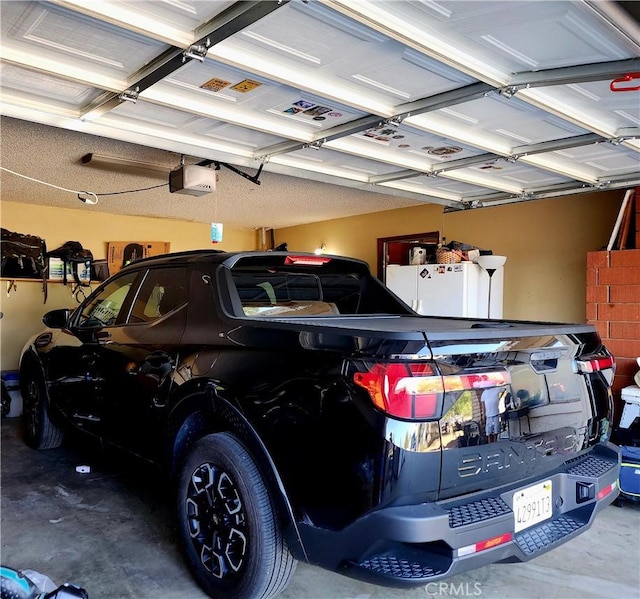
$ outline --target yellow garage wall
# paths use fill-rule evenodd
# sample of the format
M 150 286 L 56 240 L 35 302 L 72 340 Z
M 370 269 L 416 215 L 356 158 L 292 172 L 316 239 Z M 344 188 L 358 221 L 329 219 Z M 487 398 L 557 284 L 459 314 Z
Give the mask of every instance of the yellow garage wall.
M 55 249 L 68 240 L 80 241 L 84 247 L 90 249 L 96 259 L 106 258 L 107 246 L 108 241 L 171 241 L 171 251 L 175 252 L 201 248 L 210 248 L 226 250 L 243 250 L 256 248 L 256 234 L 255 230 L 224 228 L 223 242 L 212 245 L 210 239 L 210 225 L 206 223 L 198 223 L 186 221 L 109 214 L 96 211 L 56 208 L 11 202 L 3 202 L 1 207 L 2 227 L 22 233 L 37 235 L 45 239 L 49 250 Z
M 356 257 L 367 261 L 375 272 L 377 260 L 376 238 L 434 231 L 438 231 L 450 241 L 456 240 L 490 250 L 508 257 L 505 267 L 504 316 L 513 319 L 578 322 L 585 322 L 586 268 L 586 252 L 604 248 L 608 241 L 625 192 L 621 190 L 534 201 L 444 214 L 440 206 L 428 205 L 281 229 L 276 232 L 276 244 L 287 242 L 289 250 L 312 251 L 324 242 L 329 253 Z
M 375 271 L 377 238 L 438 230 L 449 240 L 458 240 L 506 255 L 504 311 L 505 318 L 579 322 L 585 322 L 586 253 L 606 246 L 623 197 L 623 190 L 580 195 L 444 214 L 440 206 L 430 205 L 389 211 L 276 230 L 276 244 L 287 242 L 290 250 L 312 251 L 324 242 L 329 253 L 356 257 L 367 261 Z M 107 241 L 170 241 L 172 252 L 211 247 L 209 225 L 204 223 L 126 216 L 3 202 L 1 212 L 3 228 L 43 236 L 51 250 L 69 240 L 79 241 L 93 252 L 96 259 L 106 258 Z M 56 282 L 49 285 L 49 299 L 46 305 L 42 303 L 41 285 L 36 282 L 18 281 L 16 291 L 6 292 L 7 281 L 2 281 L 0 333 L 0 369 L 5 370 L 17 368 L 19 352 L 28 338 L 42 328 L 41 317 L 47 310 L 77 305 L 68 288 Z M 258 248 L 257 231 L 225 228 L 223 241 L 214 248 L 228 250 L 249 250 Z
M 172 252 L 205 248 L 228 250 L 252 250 L 257 248 L 257 236 L 254 230 L 224 228 L 223 243 L 212 245 L 210 239 L 210 226 L 205 223 L 116 215 L 92 211 L 55 208 L 10 202 L 3 202 L 1 208 L 1 223 L 4 228 L 21 233 L 37 235 L 45 239 L 49 250 L 53 250 L 69 240 L 78 241 L 86 248 L 90 249 L 97 260 L 106 258 L 108 241 L 170 241 Z M 71 294 L 71 287 L 56 283 L 48 283 L 49 299 L 43 304 L 42 282 L 16 281 L 16 288 L 7 295 L 8 281 L 3 280 L 0 296 L 0 343 L 0 369 L 11 370 L 18 368 L 19 354 L 29 337 L 43 328 L 42 317 L 49 310 L 64 307 L 74 307 L 78 304 Z

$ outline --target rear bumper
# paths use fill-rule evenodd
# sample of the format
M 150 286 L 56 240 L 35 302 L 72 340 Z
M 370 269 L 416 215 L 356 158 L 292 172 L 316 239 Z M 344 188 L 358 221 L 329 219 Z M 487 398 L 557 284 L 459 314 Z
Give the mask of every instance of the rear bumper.
M 368 514 L 341 531 L 328 531 L 301 525 L 300 532 L 310 562 L 361 580 L 389 586 L 404 587 L 418 586 L 499 561 L 526 561 L 554 548 L 587 530 L 600 510 L 615 500 L 619 492 L 617 484 L 620 459 L 616 446 L 599 446 L 599 451 L 566 463 L 562 471 L 536 481 L 471 496 L 453 501 L 385 508 Z M 516 533 L 512 499 L 516 491 L 551 479 L 553 508 L 551 518 Z

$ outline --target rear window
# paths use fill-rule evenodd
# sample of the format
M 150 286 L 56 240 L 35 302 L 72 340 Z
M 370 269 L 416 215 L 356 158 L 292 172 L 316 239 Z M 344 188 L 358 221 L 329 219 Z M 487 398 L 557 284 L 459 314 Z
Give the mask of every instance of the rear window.
M 360 300 L 360 283 L 357 277 L 350 275 L 332 275 L 320 276 L 316 274 L 298 273 L 235 273 L 233 277 L 241 302 L 244 315 L 253 317 L 294 316 L 326 316 L 357 313 Z
M 413 312 L 372 275 L 365 263 L 347 258 L 306 255 L 266 254 L 234 257 L 227 272 L 235 289 L 229 290 L 232 300 L 233 311 L 236 316 L 253 318 L 332 317 L 347 315 L 407 314 Z

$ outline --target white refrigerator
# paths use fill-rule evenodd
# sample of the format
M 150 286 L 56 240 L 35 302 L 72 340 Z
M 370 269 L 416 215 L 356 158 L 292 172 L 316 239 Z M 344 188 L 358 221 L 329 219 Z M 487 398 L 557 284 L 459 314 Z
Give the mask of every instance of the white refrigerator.
M 386 285 L 407 304 L 422 315 L 500 319 L 503 314 L 503 290 L 504 268 L 497 269 L 491 278 L 491 294 L 489 307 L 489 286 L 490 278 L 486 270 L 471 261 L 454 264 L 390 265 L 386 267 Z

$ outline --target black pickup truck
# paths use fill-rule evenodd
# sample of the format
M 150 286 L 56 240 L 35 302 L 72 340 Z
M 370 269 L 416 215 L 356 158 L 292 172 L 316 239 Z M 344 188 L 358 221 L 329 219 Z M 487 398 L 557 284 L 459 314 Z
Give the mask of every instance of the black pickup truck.
M 418 316 L 373 276 L 364 262 L 341 257 L 285 252 L 228 253 L 203 250 L 145 259 L 126 267 L 98 287 L 76 310 L 52 310 L 43 319 L 48 328 L 25 345 L 20 370 L 28 445 L 41 449 L 59 446 L 68 426 L 164 467 L 176 489 L 178 521 L 188 563 L 202 588 L 214 597 L 273 597 L 285 588 L 300 560 L 384 586 L 418 586 L 496 561 L 527 561 L 589 529 L 598 511 L 616 499 L 619 453 L 609 440 L 614 361 L 591 325 Z

